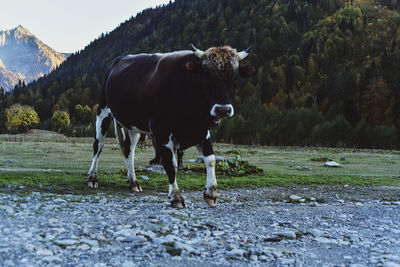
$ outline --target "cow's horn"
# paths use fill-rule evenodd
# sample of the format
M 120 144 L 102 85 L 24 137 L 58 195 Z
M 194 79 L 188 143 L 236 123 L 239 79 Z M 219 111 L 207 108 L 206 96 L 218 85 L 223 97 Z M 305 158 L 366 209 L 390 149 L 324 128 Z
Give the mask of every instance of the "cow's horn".
M 248 56 L 249 52 L 252 48 L 252 45 L 250 46 L 246 49 L 242 51 L 237 54 L 239 59 L 240 60 L 241 60 Z
M 201 57 L 203 56 L 205 52 L 201 50 L 196 48 L 192 43 L 191 45 L 194 50 L 195 55 L 199 57 L 199 58 L 203 58 Z

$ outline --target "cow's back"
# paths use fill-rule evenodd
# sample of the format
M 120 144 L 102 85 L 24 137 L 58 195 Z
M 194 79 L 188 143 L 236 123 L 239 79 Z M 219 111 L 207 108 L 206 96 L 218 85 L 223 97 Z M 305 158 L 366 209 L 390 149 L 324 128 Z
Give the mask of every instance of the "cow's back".
M 152 100 L 155 92 L 154 80 L 153 76 L 160 57 L 160 56 L 148 54 L 141 54 L 137 55 L 130 55 L 117 58 L 112 65 L 105 84 L 105 96 L 107 105 L 111 110 L 114 117 L 126 127 L 134 126 L 144 131 L 148 131 L 148 123 L 151 113 Z

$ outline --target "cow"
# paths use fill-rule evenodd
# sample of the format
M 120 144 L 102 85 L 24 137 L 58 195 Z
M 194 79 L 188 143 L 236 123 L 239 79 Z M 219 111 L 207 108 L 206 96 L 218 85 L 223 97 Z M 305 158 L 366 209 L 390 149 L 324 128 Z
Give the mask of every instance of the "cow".
M 212 207 L 216 206 L 218 197 L 215 170 L 216 161 L 210 135 L 210 128 L 219 124 L 222 117 L 232 117 L 234 113 L 233 101 L 234 93 L 234 82 L 238 76 L 246 78 L 254 75 L 256 71 L 252 65 L 239 65 L 239 61 L 247 56 L 251 47 L 239 52 L 229 46 L 211 47 L 205 51 L 198 49 L 192 44 L 193 50 L 188 50 L 165 53 L 126 55 L 116 58 L 105 74 L 96 119 L 96 134 L 93 148 L 94 152 L 91 167 L 88 173 L 87 186 L 94 188 L 98 187 L 97 171 L 98 159 L 103 147 L 105 134 L 112 121 L 114 121 L 116 135 L 121 150 L 126 160 L 129 189 L 138 192 L 143 191 L 136 178 L 134 167 L 135 148 L 141 134 L 151 134 L 169 180 L 169 190 L 168 197 L 173 208 L 186 208 L 186 203 L 180 192 L 176 179 L 177 168 L 176 151 L 195 146 L 203 156 L 206 167 L 206 184 L 203 196 L 207 204 Z

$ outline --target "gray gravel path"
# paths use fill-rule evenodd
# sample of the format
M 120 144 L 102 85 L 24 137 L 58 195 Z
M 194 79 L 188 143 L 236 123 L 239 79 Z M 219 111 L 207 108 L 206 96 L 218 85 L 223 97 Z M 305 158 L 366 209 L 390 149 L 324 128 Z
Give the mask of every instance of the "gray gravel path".
M 181 211 L 169 208 L 166 194 L 142 194 L 112 195 L 101 193 L 90 195 L 55 194 L 42 192 L 0 192 L 0 266 L 147 266 L 151 265 L 204 266 L 216 265 L 231 266 L 400 266 L 400 187 L 385 188 L 315 187 L 309 188 L 265 188 L 253 190 L 240 189 L 220 192 L 219 206 L 210 209 L 202 199 L 202 192 L 183 192 L 189 207 Z

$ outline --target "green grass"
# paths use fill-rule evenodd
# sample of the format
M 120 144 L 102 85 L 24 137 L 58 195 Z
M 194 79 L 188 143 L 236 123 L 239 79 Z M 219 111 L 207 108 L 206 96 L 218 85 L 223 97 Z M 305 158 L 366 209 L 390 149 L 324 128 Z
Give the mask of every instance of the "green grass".
M 233 158 L 239 153 L 243 159 L 263 169 L 263 173 L 239 177 L 217 176 L 219 189 L 239 188 L 243 187 L 252 188 L 271 186 L 291 187 L 298 185 L 310 186 L 317 185 L 328 185 L 339 186 L 343 185 L 358 186 L 400 186 L 400 153 L 396 151 L 317 148 L 277 147 L 252 147 L 215 144 L 216 154 L 228 158 Z M 87 193 L 100 192 L 129 192 L 125 177 L 118 171 L 126 167 L 124 161 L 113 138 L 106 139 L 106 144 L 100 157 L 98 177 L 100 182 L 100 188 L 94 190 L 86 187 L 87 173 L 91 163 L 93 139 L 89 138 L 68 138 L 46 132 L 42 134 L 38 132 L 34 135 L 20 135 L 14 136 L 0 135 L 0 187 L 17 186 L 23 186 L 28 189 L 45 191 Z M 145 192 L 151 191 L 168 192 L 168 179 L 165 175 L 143 172 L 137 172 L 138 180 Z M 203 190 L 205 183 L 205 173 L 179 171 L 177 178 L 179 187 L 184 190 Z M 145 167 L 154 155 L 152 146 L 135 152 L 135 166 Z M 341 164 L 343 168 L 328 168 L 322 166 L 324 162 L 313 160 L 317 158 L 330 158 Z M 185 151 L 184 164 L 188 164 L 188 159 L 197 159 L 198 153 L 196 149 L 192 148 Z M 307 166 L 307 170 L 298 170 L 296 166 Z M 140 179 L 141 174 L 148 176 L 149 180 Z M 13 163 L 7 163 L 7 159 L 13 159 Z M 344 157 L 345 161 L 340 160 Z

